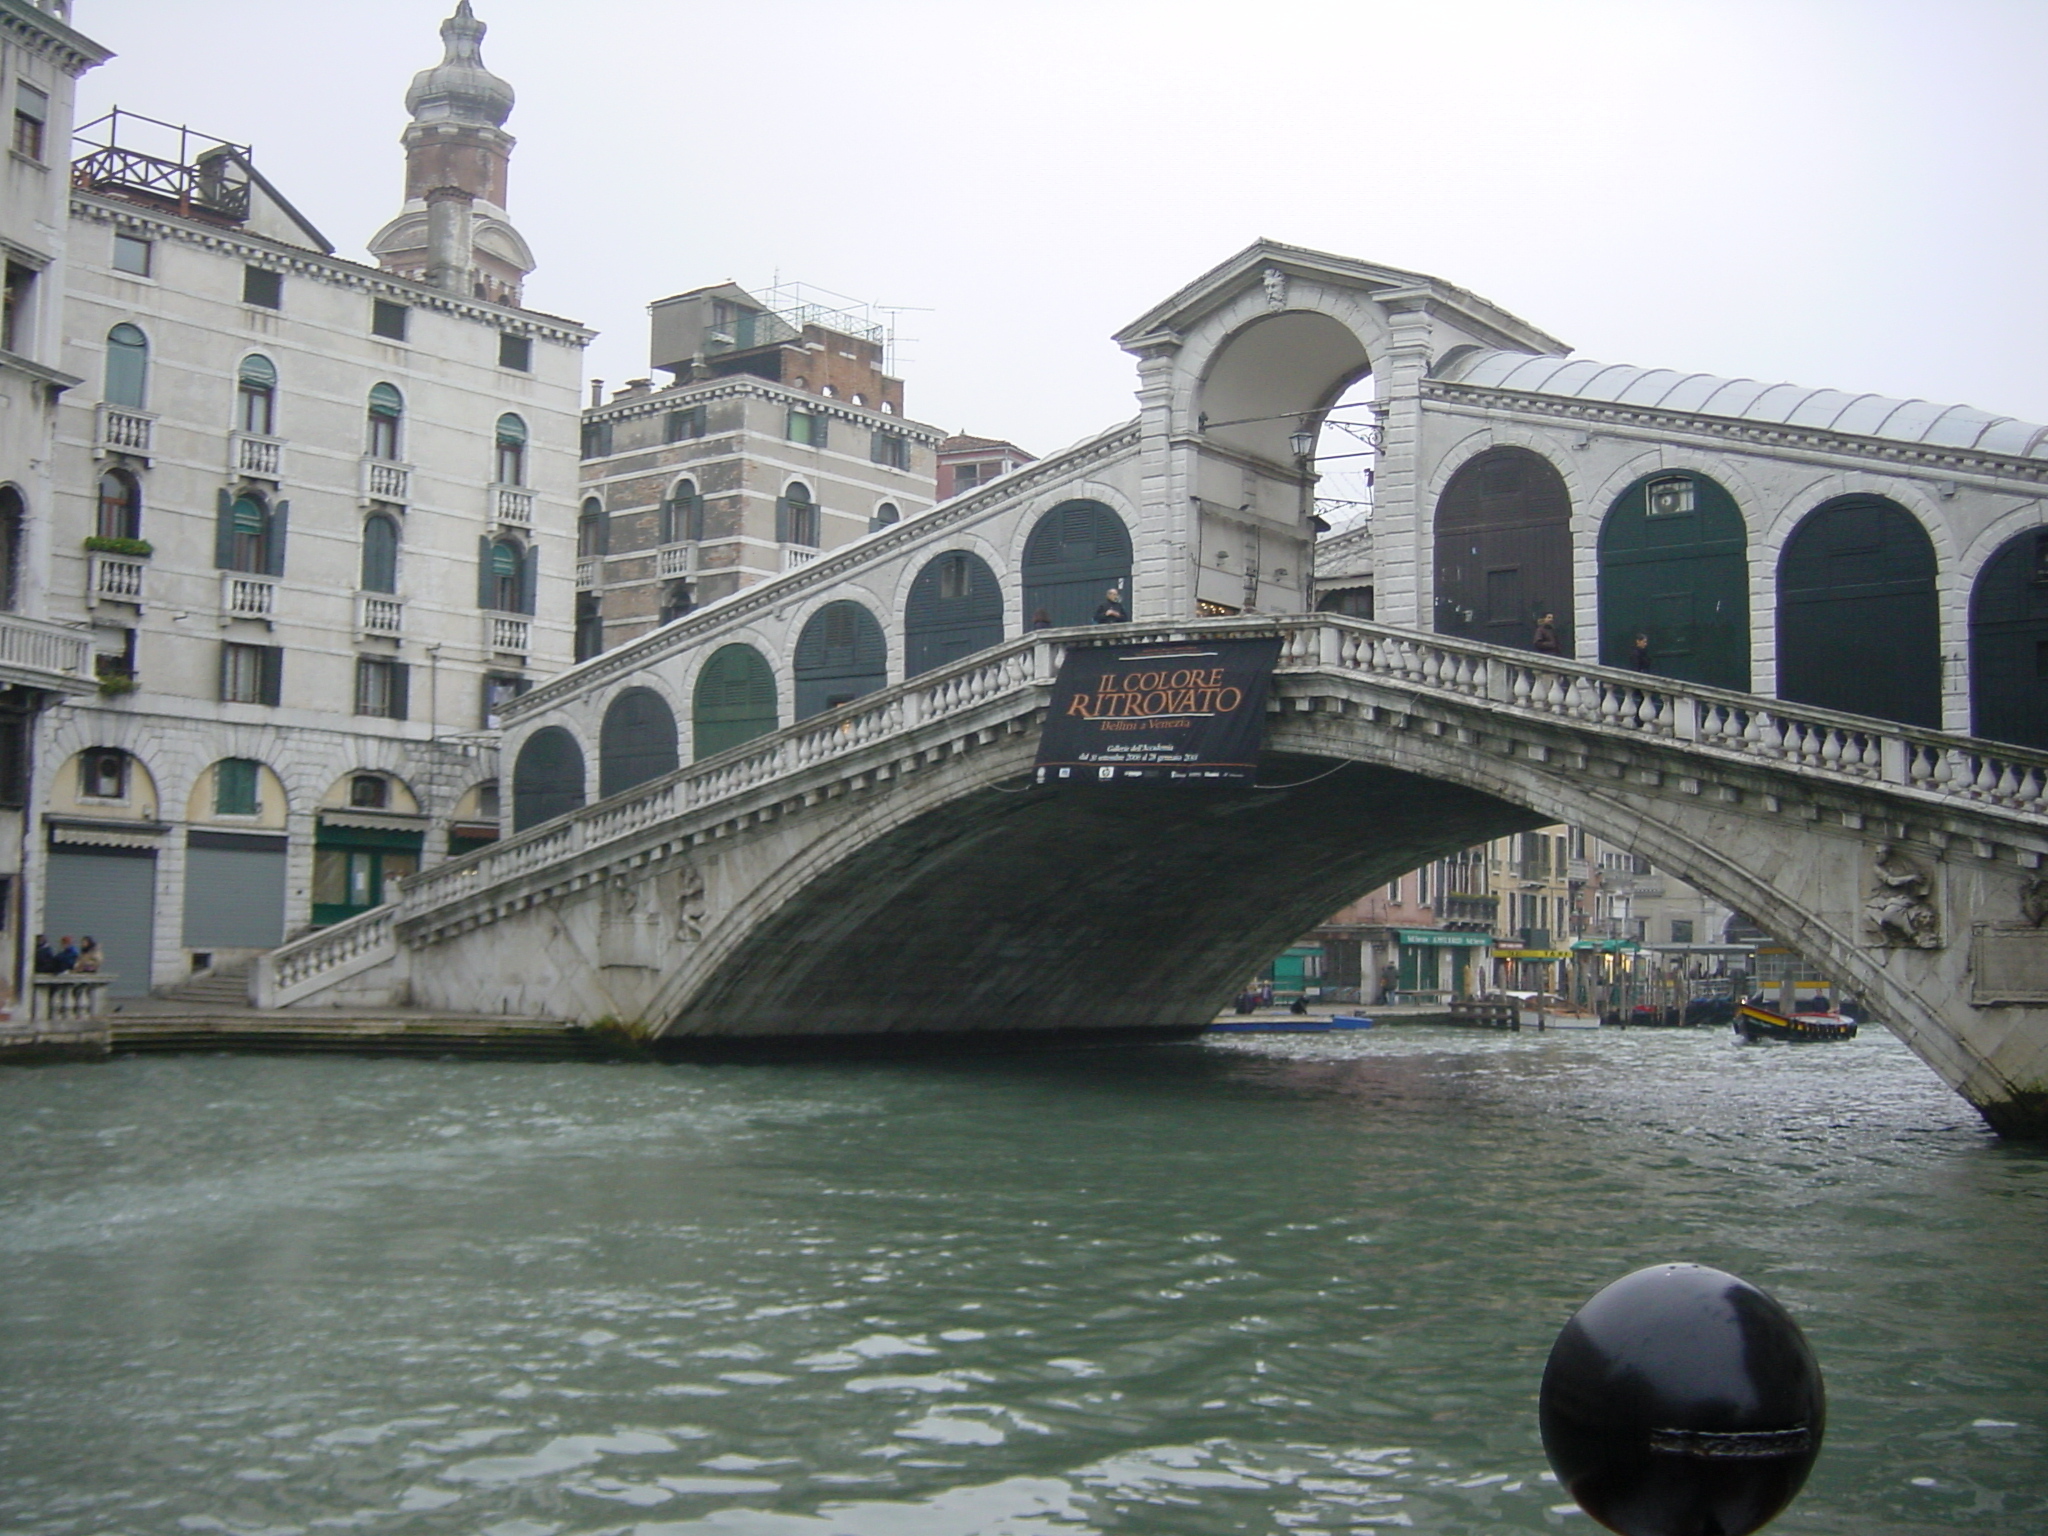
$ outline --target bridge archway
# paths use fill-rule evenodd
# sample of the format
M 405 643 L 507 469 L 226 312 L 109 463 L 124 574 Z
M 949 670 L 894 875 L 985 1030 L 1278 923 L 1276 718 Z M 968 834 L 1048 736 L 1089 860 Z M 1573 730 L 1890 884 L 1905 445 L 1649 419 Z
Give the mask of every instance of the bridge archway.
M 886 686 L 887 645 L 881 626 L 865 605 L 847 598 L 828 602 L 808 619 L 799 635 L 794 654 L 794 720 L 803 720 Z
M 673 711 L 659 693 L 642 685 L 624 689 L 609 703 L 601 723 L 599 742 L 599 795 L 602 799 L 673 771 L 679 766 L 679 733 Z
M 1741 511 L 1726 488 L 1708 476 L 1685 470 L 1642 476 L 1615 500 L 1600 528 L 1598 597 L 1600 662 L 1612 666 L 1629 666 L 1635 634 L 1647 634 L 1654 672 L 1664 676 L 1742 692 L 1751 688 L 1747 532 Z
M 585 772 L 582 748 L 567 729 L 550 725 L 533 733 L 522 745 L 515 759 L 513 774 L 513 829 L 515 833 L 581 807 L 585 801 Z
M 1908 510 L 1888 498 L 1858 492 L 1823 503 L 1800 521 L 1786 541 L 1778 565 L 1777 662 L 1779 698 L 1934 729 L 1941 724 L 1937 553 L 1925 528 Z
M 1439 497 L 1435 514 L 1434 629 L 1439 633 L 1530 651 L 1537 622 L 1545 613 L 1554 614 L 1559 654 L 1573 656 L 1575 639 L 1570 493 L 1561 474 L 1547 458 L 1524 447 L 1495 447 L 1460 465 Z
M 906 601 L 904 626 L 905 678 L 911 677 L 996 644 L 1003 640 L 1003 600 L 997 576 L 985 560 L 970 551 L 954 550 L 938 554 L 924 564 L 913 581 Z
M 1132 541 L 1122 519 L 1099 501 L 1077 499 L 1052 508 L 1037 519 L 1025 544 L 1021 565 L 1023 590 L 1022 615 L 1024 628 L 1089 624 L 1110 586 L 1119 587 L 1128 605 L 1132 563 Z
M 1229 334 L 1208 357 L 1197 395 L 1197 423 L 1211 443 L 1281 465 L 1294 465 L 1290 436 L 1302 427 L 1315 428 L 1315 419 L 1372 367 L 1365 345 L 1353 329 L 1335 317 L 1315 310 L 1293 309 L 1260 316 Z
M 1971 592 L 1969 643 L 1973 733 L 1990 739 L 2037 748 L 2048 748 L 2048 531 L 2032 528 L 2005 541 L 1981 570 Z
M 777 726 L 776 684 L 770 663 L 751 645 L 733 642 L 720 648 L 707 660 L 696 682 L 693 695 L 693 759 L 701 760 L 773 731 Z

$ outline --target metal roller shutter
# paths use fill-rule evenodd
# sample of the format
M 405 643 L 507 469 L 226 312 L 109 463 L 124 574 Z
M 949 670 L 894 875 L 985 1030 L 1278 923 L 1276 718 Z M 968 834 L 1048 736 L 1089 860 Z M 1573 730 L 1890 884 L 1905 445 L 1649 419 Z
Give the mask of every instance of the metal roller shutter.
M 283 837 L 196 831 L 189 832 L 186 859 L 183 946 L 198 949 L 275 947 L 283 937 L 287 839 Z
M 82 848 L 52 848 L 46 869 L 43 931 L 54 941 L 67 933 L 77 939 L 88 933 L 97 939 L 103 951 L 102 972 L 110 976 L 110 997 L 144 997 L 150 989 L 154 925 L 155 855 L 150 849 Z

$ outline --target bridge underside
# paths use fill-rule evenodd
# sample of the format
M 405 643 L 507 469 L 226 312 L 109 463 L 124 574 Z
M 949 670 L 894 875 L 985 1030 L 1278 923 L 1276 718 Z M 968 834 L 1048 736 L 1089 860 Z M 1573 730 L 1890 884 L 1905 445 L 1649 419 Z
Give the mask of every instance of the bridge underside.
M 1171 1029 L 1205 1024 L 1265 961 L 1344 903 L 1421 863 L 1548 820 L 1476 790 L 1382 767 L 1304 755 L 1266 753 L 1258 789 L 1079 787 L 977 790 L 890 830 L 817 879 L 746 938 L 668 1024 L 665 1037 L 843 1035 L 913 1032 Z

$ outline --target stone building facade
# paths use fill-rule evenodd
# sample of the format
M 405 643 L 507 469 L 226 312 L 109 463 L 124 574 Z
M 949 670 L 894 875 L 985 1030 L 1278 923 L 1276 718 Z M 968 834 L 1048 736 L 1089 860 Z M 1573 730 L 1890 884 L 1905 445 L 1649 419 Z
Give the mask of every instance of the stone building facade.
M 388 271 L 345 260 L 237 146 L 121 114 L 83 134 L 69 197 L 70 276 L 63 366 L 82 381 L 59 410 L 47 604 L 52 617 L 91 627 L 100 694 L 46 717 L 39 767 L 47 864 L 41 926 L 99 936 L 117 995 L 143 993 L 377 903 L 395 877 L 496 835 L 495 752 L 486 731 L 504 701 L 567 664 L 571 651 L 576 418 L 586 329 L 516 305 L 519 275 L 466 244 L 478 221 L 438 230 L 440 265 L 416 272 L 398 241 Z M 496 135 L 511 98 L 476 55 L 482 31 L 465 1 L 443 29 L 449 57 L 413 81 L 409 192 L 444 129 Z M 432 166 L 437 188 L 465 173 L 478 206 L 503 190 L 503 165 Z
M 853 314 L 812 305 L 772 308 L 735 285 L 721 283 L 653 304 L 653 366 L 676 380 L 665 389 L 637 379 L 585 412 L 578 542 L 578 661 L 586 658 L 929 508 L 933 503 L 938 430 L 903 418 L 903 383 L 885 373 L 882 333 Z

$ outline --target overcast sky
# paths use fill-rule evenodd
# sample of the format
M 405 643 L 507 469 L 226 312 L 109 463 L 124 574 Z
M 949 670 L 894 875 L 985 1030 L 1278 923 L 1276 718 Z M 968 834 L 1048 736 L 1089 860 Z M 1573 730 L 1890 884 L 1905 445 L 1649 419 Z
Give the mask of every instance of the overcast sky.
M 899 355 L 910 417 L 1050 451 L 1134 413 L 1134 367 L 1108 333 L 1260 235 L 1432 274 L 1479 292 L 1594 358 L 1938 399 L 2048 422 L 2047 90 L 2048 4 L 2040 0 L 1355 1 L 1345 4 L 1195 0 L 748 0 L 472 0 L 490 28 L 483 57 L 518 90 L 510 212 L 539 257 L 527 302 L 599 328 L 587 372 L 616 384 L 647 372 L 646 303 L 712 281 L 794 278 L 902 310 Z M 80 122 L 115 104 L 253 145 L 258 165 L 348 257 L 399 207 L 405 86 L 441 56 L 436 28 L 455 0 L 77 0 L 74 23 L 119 55 L 82 82 Z

